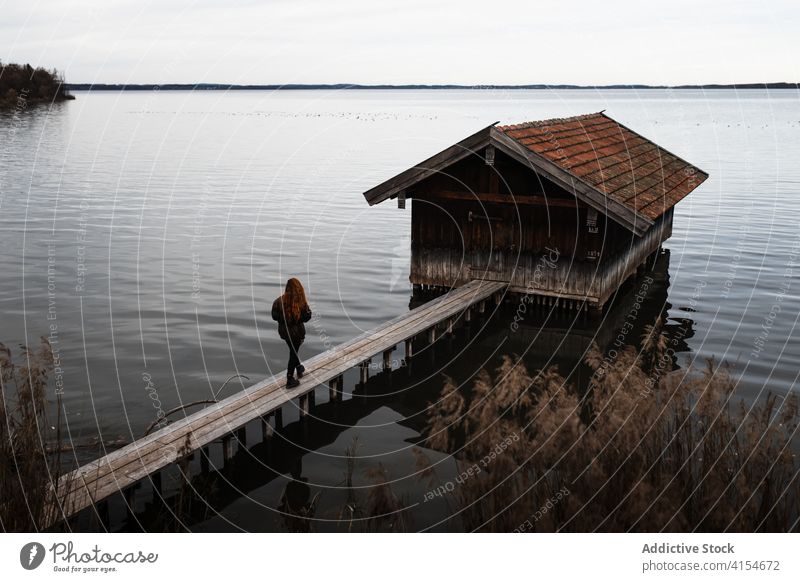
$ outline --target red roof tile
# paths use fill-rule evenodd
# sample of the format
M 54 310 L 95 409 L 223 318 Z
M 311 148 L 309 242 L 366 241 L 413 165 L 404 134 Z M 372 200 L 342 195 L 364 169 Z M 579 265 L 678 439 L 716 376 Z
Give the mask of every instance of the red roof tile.
M 600 113 L 496 127 L 501 131 L 531 151 L 545 158 L 605 195 L 653 221 L 686 196 L 708 177 L 704 172 L 600 112 Z

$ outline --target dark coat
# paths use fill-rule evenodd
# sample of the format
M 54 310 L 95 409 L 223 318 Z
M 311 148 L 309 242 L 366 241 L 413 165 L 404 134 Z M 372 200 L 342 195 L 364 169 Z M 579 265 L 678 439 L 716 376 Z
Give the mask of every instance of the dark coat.
M 299 346 L 304 341 L 306 332 L 304 322 L 308 322 L 311 318 L 312 313 L 310 307 L 306 306 L 301 312 L 301 316 L 299 320 L 288 317 L 283 308 L 282 301 L 282 297 L 278 297 L 273 303 L 271 311 L 272 319 L 278 322 L 278 328 L 279 336 L 286 341 L 291 341 L 295 348 Z

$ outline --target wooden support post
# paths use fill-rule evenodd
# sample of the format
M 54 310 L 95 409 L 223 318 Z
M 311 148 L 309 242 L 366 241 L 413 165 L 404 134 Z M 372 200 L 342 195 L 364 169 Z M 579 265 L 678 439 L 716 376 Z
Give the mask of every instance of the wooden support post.
M 481 300 L 478 304 L 478 311 L 481 315 L 482 314 L 485 312 L 485 301 Z
M 137 486 L 135 485 L 125 489 L 123 492 L 126 504 L 126 513 L 129 520 L 134 516 L 135 512 L 135 504 L 136 490 Z
M 454 326 L 454 318 L 450 317 L 447 321 L 447 332 L 448 336 L 453 334 Z
M 331 379 L 328 383 L 329 387 L 329 401 L 334 401 L 339 399 L 338 382 L 339 377 Z
M 413 338 L 409 338 L 405 340 L 405 358 L 407 362 L 413 357 Z
M 273 436 L 273 428 L 270 422 L 270 415 L 266 415 L 261 417 L 262 437 L 262 441 L 265 441 L 269 439 Z
M 109 505 L 107 500 L 103 500 L 95 505 L 98 517 L 103 528 L 107 531 L 110 529 L 110 514 Z
M 392 354 L 395 349 L 394 345 L 392 348 L 388 349 L 383 352 L 383 358 L 382 367 L 383 371 L 391 371 L 392 367 Z
M 151 480 L 153 488 L 153 502 L 161 498 L 162 494 L 162 476 L 160 470 L 151 475 Z
M 282 410 L 281 408 L 277 408 L 273 413 L 274 423 L 274 427 L 277 431 L 283 427 Z
M 406 194 L 405 190 L 401 190 L 398 194 L 397 200 L 399 209 L 405 209 L 406 207 Z
M 362 385 L 367 383 L 369 376 L 369 367 L 371 360 L 366 360 L 360 364 L 360 382 Z
M 496 292 L 493 297 L 494 297 L 495 305 L 500 305 L 500 304 L 502 300 L 502 296 L 501 292 Z
M 309 414 L 310 405 L 309 402 L 309 394 L 305 394 L 299 397 L 300 418 L 302 419 L 306 418 Z
M 201 473 L 206 474 L 210 471 L 210 451 L 208 447 L 203 447 L 200 453 L 200 459 Z
M 428 338 L 429 344 L 431 344 L 435 343 L 436 339 L 436 327 L 435 325 L 428 329 Z
M 188 457 L 182 457 L 178 462 L 179 468 L 182 474 L 182 478 L 188 482 L 189 480 L 189 461 Z
M 222 437 L 222 444 L 223 460 L 226 464 L 232 458 L 233 454 L 233 445 L 231 436 L 230 434 Z
M 465 309 L 464 314 L 464 321 L 468 323 L 471 321 L 472 306 L 469 306 Z

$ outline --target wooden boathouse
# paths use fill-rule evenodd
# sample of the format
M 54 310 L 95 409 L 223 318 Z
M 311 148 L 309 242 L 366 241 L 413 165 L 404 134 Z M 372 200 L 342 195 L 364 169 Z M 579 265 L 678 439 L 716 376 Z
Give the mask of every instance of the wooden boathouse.
M 592 114 L 511 125 L 491 125 L 363 193 L 370 206 L 394 197 L 402 209 L 411 198 L 411 258 L 410 281 L 417 287 L 455 288 L 476 279 L 505 282 L 511 292 L 528 293 L 543 302 L 579 309 L 602 308 L 619 287 L 645 263 L 672 233 L 673 207 L 706 179 L 709 175 L 601 112 Z

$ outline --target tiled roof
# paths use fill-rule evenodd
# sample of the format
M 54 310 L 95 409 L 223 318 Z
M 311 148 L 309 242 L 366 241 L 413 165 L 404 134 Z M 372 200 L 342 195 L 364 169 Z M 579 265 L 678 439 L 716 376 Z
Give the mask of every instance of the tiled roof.
M 612 199 L 626 206 L 640 215 L 654 220 L 686 196 L 709 176 L 704 172 L 600 112 L 586 115 L 502 126 L 496 128 L 529 150 L 549 160 L 570 174 Z

